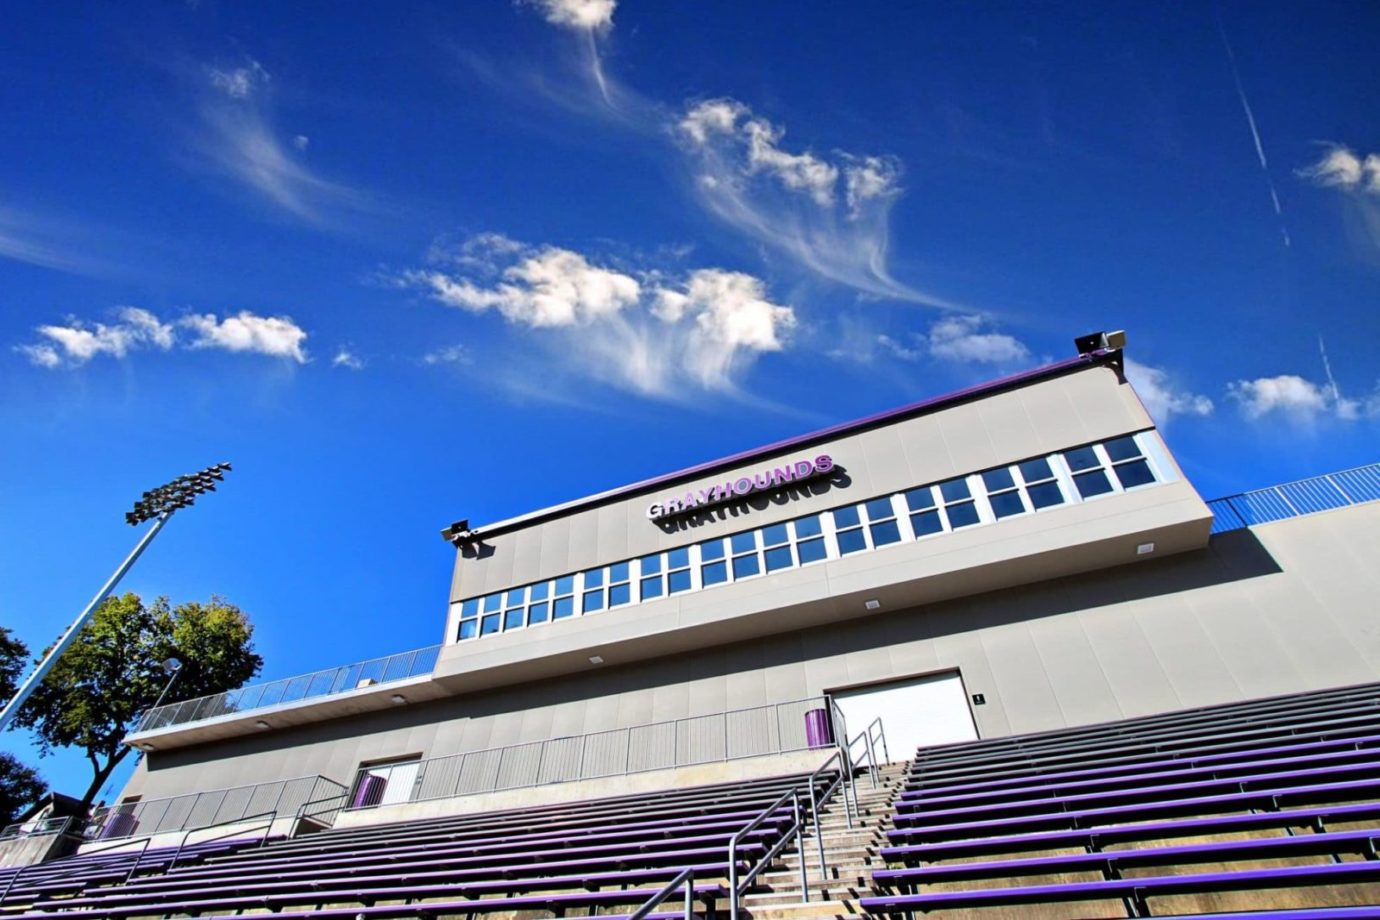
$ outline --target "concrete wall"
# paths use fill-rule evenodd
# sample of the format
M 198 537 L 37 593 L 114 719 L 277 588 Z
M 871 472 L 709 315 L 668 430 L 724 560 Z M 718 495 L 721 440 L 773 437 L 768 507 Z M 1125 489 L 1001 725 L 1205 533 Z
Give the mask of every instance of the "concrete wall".
M 1207 548 L 1152 561 L 649 661 L 613 667 L 227 742 L 151 754 L 125 792 L 153 797 L 313 773 L 349 783 L 359 762 L 414 753 L 429 757 L 802 698 L 853 685 L 958 668 L 970 693 L 983 692 L 988 702 L 973 711 L 983 737 L 1058 728 L 1195 706 L 1370 681 L 1380 667 L 1380 631 L 1372 611 L 1380 588 L 1380 502 L 1288 520 L 1214 537 Z

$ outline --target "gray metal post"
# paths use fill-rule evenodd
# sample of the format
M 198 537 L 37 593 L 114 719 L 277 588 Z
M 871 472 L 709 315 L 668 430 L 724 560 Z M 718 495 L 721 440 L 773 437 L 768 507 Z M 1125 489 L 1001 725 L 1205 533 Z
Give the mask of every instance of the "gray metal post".
M 809 895 L 805 848 L 804 848 L 802 827 L 803 821 L 798 790 L 794 790 L 792 794 L 793 807 L 796 826 L 796 847 L 799 858 L 800 868 L 800 878 L 802 890 L 802 900 L 807 903 L 810 899 Z
M 18 710 L 47 675 L 58 659 L 75 641 L 82 628 L 86 625 L 96 610 L 106 599 L 171 516 L 172 511 L 165 511 L 156 517 L 155 522 L 83 611 L 69 627 L 55 646 L 51 649 L 37 668 L 24 682 L 0 714 L 0 733 L 6 729 Z

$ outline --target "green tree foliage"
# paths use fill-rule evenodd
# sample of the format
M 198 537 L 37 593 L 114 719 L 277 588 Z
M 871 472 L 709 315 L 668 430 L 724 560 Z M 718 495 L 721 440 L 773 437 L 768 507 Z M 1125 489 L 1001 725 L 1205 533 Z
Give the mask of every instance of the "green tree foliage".
M 15 724 L 35 730 L 44 755 L 57 746 L 83 749 L 93 770 L 93 782 L 82 799 L 89 805 L 116 766 L 131 752 L 121 741 L 137 716 L 155 703 L 169 680 L 161 662 L 173 656 L 184 664 L 164 704 L 238 688 L 258 673 L 263 661 L 252 649 L 253 626 L 239 608 L 214 596 L 208 603 L 190 602 L 173 607 L 163 597 L 146 606 L 140 597 L 131 593 L 106 600 L 16 717 Z
M 0 626 L 0 702 L 7 701 L 12 697 L 17 688 L 17 684 L 22 673 L 29 653 L 26 644 L 14 637 L 8 628 Z
M 0 827 L 12 823 L 24 809 L 35 802 L 46 793 L 47 787 L 35 770 L 25 765 L 8 753 L 0 753 Z

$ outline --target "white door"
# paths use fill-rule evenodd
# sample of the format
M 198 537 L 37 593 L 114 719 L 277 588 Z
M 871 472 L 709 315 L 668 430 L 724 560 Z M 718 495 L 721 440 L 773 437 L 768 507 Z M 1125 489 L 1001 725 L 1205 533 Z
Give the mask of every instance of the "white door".
M 919 678 L 838 691 L 831 694 L 843 713 L 850 738 L 858 735 L 876 718 L 881 717 L 888 750 L 893 761 L 910 760 L 919 747 L 974 740 L 978 737 L 959 672 L 954 671 Z M 861 756 L 861 745 L 855 750 L 855 756 Z M 883 757 L 882 750 L 877 750 L 878 760 Z

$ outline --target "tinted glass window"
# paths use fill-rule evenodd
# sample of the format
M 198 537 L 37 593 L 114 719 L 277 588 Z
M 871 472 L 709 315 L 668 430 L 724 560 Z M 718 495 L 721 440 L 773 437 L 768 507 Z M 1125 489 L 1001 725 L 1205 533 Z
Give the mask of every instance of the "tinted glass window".
M 462 616 L 467 618 L 476 616 L 479 610 L 479 599 L 474 598 L 463 601 L 462 608 Z
M 855 506 L 851 506 L 834 510 L 833 515 L 836 527 L 843 528 L 860 525 L 860 519 L 858 510 Z
M 743 556 L 735 557 L 732 563 L 735 580 L 754 575 L 759 574 L 760 570 L 758 558 L 755 553 Z
M 498 632 L 500 625 L 500 616 L 497 614 L 484 615 L 481 624 L 480 635 L 486 635 Z
M 870 521 L 882 520 L 890 517 L 894 517 L 895 513 L 889 498 L 881 498 L 867 501 L 865 505 L 867 512 L 867 516 Z
M 628 562 L 620 562 L 614 564 L 609 567 L 609 572 L 610 582 L 620 582 L 629 580 L 629 569 L 630 567 Z
M 641 566 L 641 572 L 644 576 L 658 573 L 662 571 L 660 554 L 644 557 L 640 560 Z
M 569 594 L 573 592 L 574 588 L 574 576 L 568 575 L 555 580 L 555 592 L 558 594 Z
M 713 585 L 719 584 L 727 581 L 727 563 L 722 561 L 705 564 L 702 568 L 702 584 L 707 587 Z
M 478 620 L 468 620 L 461 622 L 459 629 L 459 639 L 470 639 L 477 635 L 478 629 Z
M 819 516 L 813 516 L 800 519 L 794 522 L 795 537 L 800 538 L 820 535 L 822 531 Z
M 1092 447 L 1083 447 L 1064 452 L 1063 456 L 1072 471 L 1076 471 L 1094 468 L 1101 465 Z
M 990 500 L 994 514 L 998 519 L 1022 513 L 1025 509 L 1021 501 L 1019 493 L 1015 491 L 1011 491 L 992 496 Z
M 529 623 L 533 624 L 545 622 L 548 617 L 548 604 L 544 602 L 531 605 L 529 612 Z
M 905 495 L 908 507 L 912 510 L 920 510 L 933 507 L 935 503 L 933 491 L 930 487 L 924 487 L 907 491 Z
M 1014 487 L 1014 479 L 1009 469 L 1003 468 L 989 471 L 982 474 L 984 485 L 989 492 L 998 491 Z
M 787 545 L 766 550 L 765 554 L 766 570 L 770 572 L 789 567 L 793 565 L 794 561 L 791 547 Z
M 668 575 L 669 585 L 669 593 L 678 593 L 689 590 L 691 586 L 690 571 L 688 569 L 673 572 Z
M 662 596 L 662 579 L 658 576 L 642 579 L 640 586 L 640 595 L 642 600 L 647 600 L 656 598 Z
M 574 611 L 573 597 L 567 596 L 557 598 L 553 604 L 553 619 L 559 620 L 573 615 Z
M 1145 460 L 1141 459 L 1115 466 L 1114 471 L 1124 488 L 1129 488 L 1154 482 L 1153 474 Z
M 1046 458 L 1038 458 L 1020 464 L 1019 469 L 1025 482 L 1030 483 L 1052 478 L 1053 472 Z
M 521 628 L 524 624 L 524 609 L 518 608 L 506 612 L 504 616 L 504 629 L 507 630 Z
M 1133 437 L 1128 436 L 1109 441 L 1104 443 L 1104 448 L 1113 462 L 1130 459 L 1142 456 L 1141 450 Z
M 583 584 L 587 588 L 602 586 L 604 582 L 604 572 L 602 568 L 600 569 L 585 571 Z
M 767 546 L 774 546 L 787 542 L 788 538 L 787 532 L 787 528 L 785 524 L 776 524 L 764 528 L 762 532 L 763 536 L 763 544 Z
M 870 529 L 874 548 L 897 542 L 901 539 L 898 523 L 894 519 L 880 523 L 871 525 Z
M 507 592 L 506 599 L 506 606 L 517 606 L 523 604 L 525 600 L 525 596 L 526 588 L 519 588 L 511 589 Z
M 483 606 L 484 612 L 497 612 L 501 607 L 502 594 L 493 594 L 484 598 Z
M 942 532 L 943 528 L 938 511 L 932 510 L 911 515 L 911 523 L 917 537 L 930 535 L 930 534 Z
M 601 610 L 604 604 L 604 593 L 601 588 L 597 590 L 585 592 L 583 596 L 583 603 L 582 608 L 583 612 L 589 612 Z
M 1085 498 L 1091 497 L 1113 491 L 1113 488 L 1104 472 L 1100 469 L 1077 476 L 1074 481 L 1081 495 Z
M 756 548 L 756 532 L 747 532 L 733 535 L 730 539 L 734 553 L 746 552 Z
M 1039 509 L 1064 503 L 1064 499 L 1057 482 L 1051 481 L 1029 487 L 1028 491 L 1031 502 L 1034 508 Z
M 838 534 L 838 541 L 840 553 L 844 555 L 866 549 L 866 543 L 861 529 L 842 532 Z
M 818 561 L 826 558 L 827 552 L 822 537 L 799 542 L 798 549 L 801 564 Z
M 533 601 L 545 600 L 548 596 L 549 588 L 549 583 L 544 582 L 530 587 L 530 596 Z
M 668 564 L 670 568 L 683 568 L 689 565 L 689 552 L 688 547 L 681 547 L 670 551 L 667 555 L 668 559 Z
M 615 606 L 625 604 L 631 600 L 631 586 L 627 583 L 623 583 L 612 586 L 609 590 L 609 606 Z
M 724 557 L 724 546 L 722 540 L 715 540 L 700 544 L 700 553 L 702 561 L 707 561 L 720 559 Z
M 946 510 L 949 518 L 950 528 L 955 529 L 973 525 L 979 523 L 979 517 L 975 505 L 971 502 L 950 506 Z
M 955 479 L 941 484 L 939 487 L 944 500 L 949 502 L 971 497 L 971 494 L 967 483 L 965 479 Z

